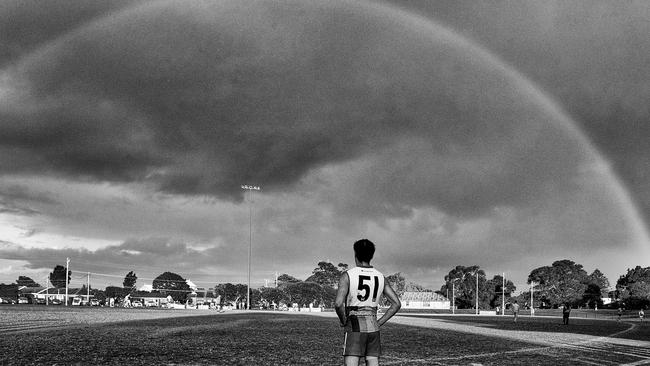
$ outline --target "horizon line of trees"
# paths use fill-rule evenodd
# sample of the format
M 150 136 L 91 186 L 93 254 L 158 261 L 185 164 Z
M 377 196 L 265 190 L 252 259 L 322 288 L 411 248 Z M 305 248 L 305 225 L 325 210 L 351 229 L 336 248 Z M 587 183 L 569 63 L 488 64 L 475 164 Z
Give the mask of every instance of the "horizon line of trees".
M 610 283 L 606 276 L 597 268 L 589 275 L 581 264 L 566 259 L 553 262 L 550 266 L 544 266 L 532 269 L 526 282 L 534 288 L 533 304 L 528 304 L 530 297 L 530 288 L 513 297 L 516 287 L 511 280 L 504 281 L 502 275 L 495 275 L 490 279 L 478 265 L 466 266 L 457 265 L 444 278 L 445 282 L 437 293 L 447 297 L 459 309 L 475 307 L 478 293 L 478 307 L 485 309 L 493 309 L 516 298 L 522 305 L 546 308 L 555 308 L 565 304 L 577 307 L 603 307 L 603 298 L 611 297 L 618 305 L 631 308 L 641 308 L 650 306 L 650 267 L 637 266 L 618 278 L 614 291 L 609 291 Z M 317 304 L 329 307 L 333 305 L 340 276 L 350 267 L 342 262 L 337 265 L 321 260 L 308 278 L 301 280 L 287 274 L 279 275 L 276 287 L 251 288 L 251 304 L 261 304 L 279 303 Z M 192 291 L 183 276 L 171 272 L 165 272 L 153 280 L 153 292 L 169 294 L 176 301 L 184 302 Z M 109 286 L 103 291 L 90 287 L 90 293 L 99 298 L 114 297 L 123 297 L 127 294 L 139 294 L 136 289 L 137 275 L 133 270 L 125 275 L 123 287 Z M 214 296 L 221 296 L 222 302 L 246 303 L 247 286 L 243 284 L 221 283 L 214 286 Z M 434 292 L 408 280 L 399 272 L 385 277 L 400 297 L 406 291 Z M 0 284 L 0 296 L 16 297 L 20 286 L 42 287 L 28 276 L 19 276 L 15 284 Z M 66 271 L 64 266 L 56 265 L 48 278 L 54 288 L 66 287 Z M 67 272 L 67 284 L 71 282 L 71 271 Z M 83 294 L 88 291 L 83 284 Z
M 553 262 L 550 266 L 542 266 L 532 270 L 527 279 L 528 289 L 513 297 L 516 287 L 511 281 L 504 281 L 502 275 L 495 275 L 492 279 L 488 279 L 484 271 L 478 266 L 457 266 L 445 276 L 445 283 L 437 292 L 448 297 L 453 297 L 458 308 L 476 308 L 478 280 L 478 307 L 485 309 L 493 309 L 515 300 L 526 307 L 557 308 L 565 304 L 574 307 L 600 308 L 604 306 L 603 298 L 611 298 L 613 306 L 638 309 L 650 307 L 650 267 L 637 266 L 633 269 L 628 269 L 626 274 L 620 276 L 616 283 L 614 291 L 610 291 L 610 283 L 606 276 L 597 268 L 590 275 L 584 269 L 582 265 L 566 259 Z M 531 285 L 533 289 L 533 303 L 531 303 Z

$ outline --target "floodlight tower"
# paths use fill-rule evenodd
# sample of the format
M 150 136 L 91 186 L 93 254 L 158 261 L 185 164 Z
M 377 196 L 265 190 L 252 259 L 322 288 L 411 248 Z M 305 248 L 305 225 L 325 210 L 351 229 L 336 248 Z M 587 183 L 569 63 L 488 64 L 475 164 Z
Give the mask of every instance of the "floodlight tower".
M 258 186 L 248 185 L 242 185 L 241 188 L 249 193 L 249 239 L 248 262 L 248 272 L 247 295 L 247 309 L 250 310 L 250 295 L 251 273 L 251 263 L 252 241 L 252 208 L 253 202 L 252 197 L 252 193 L 254 190 L 259 191 L 262 189 Z

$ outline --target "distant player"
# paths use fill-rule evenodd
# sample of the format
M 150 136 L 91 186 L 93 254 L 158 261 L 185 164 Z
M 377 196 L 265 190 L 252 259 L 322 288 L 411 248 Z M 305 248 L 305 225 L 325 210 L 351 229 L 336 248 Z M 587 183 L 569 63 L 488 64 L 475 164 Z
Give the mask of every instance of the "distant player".
M 340 277 L 335 306 L 336 311 L 341 325 L 345 330 L 344 346 L 343 353 L 345 366 L 358 366 L 361 357 L 365 358 L 366 365 L 370 366 L 379 365 L 379 358 L 381 354 L 380 327 L 392 317 L 401 308 L 401 302 L 392 288 L 381 272 L 369 265 L 375 253 L 375 246 L 370 240 L 362 239 L 354 243 L 354 250 L 356 267 L 349 270 Z M 381 318 L 377 321 L 377 311 L 382 295 L 386 296 L 390 302 L 390 306 Z
M 519 310 L 519 306 L 516 299 L 515 301 L 514 299 L 514 303 L 511 305 L 512 307 L 514 322 L 517 322 Z
M 564 325 L 568 325 L 569 323 L 569 319 L 571 308 L 568 303 L 564 303 L 562 307 L 563 319 L 563 323 Z
M 640 322 L 644 322 L 644 310 L 642 309 L 640 309 L 638 314 L 640 319 Z

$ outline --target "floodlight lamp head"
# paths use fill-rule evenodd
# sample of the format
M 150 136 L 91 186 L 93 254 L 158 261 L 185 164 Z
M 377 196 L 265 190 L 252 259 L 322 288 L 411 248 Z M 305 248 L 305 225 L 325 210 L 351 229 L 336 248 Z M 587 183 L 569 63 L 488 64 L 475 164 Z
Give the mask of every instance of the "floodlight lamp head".
M 262 189 L 258 186 L 248 185 L 242 185 L 241 188 L 247 190 L 260 190 Z

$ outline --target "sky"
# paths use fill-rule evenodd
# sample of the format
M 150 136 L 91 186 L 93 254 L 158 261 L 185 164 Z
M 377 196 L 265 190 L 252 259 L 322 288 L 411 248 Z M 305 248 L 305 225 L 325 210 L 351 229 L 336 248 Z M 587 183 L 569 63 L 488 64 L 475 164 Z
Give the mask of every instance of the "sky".
M 587 273 L 600 269 L 612 284 L 631 267 L 650 265 L 650 143 L 650 59 L 650 4 L 644 1 L 440 1 L 436 0 L 384 1 L 40 1 L 10 0 L 0 3 L 0 282 L 12 283 L 22 274 L 42 283 L 55 266 L 70 263 L 73 286 L 120 286 L 127 272 L 135 271 L 140 287 L 167 270 L 208 288 L 220 283 L 247 283 L 249 252 L 252 287 L 260 286 L 282 273 L 305 280 L 320 261 L 354 264 L 352 244 L 362 237 L 376 242 L 374 265 L 386 274 L 401 272 L 408 280 L 437 291 L 453 267 L 477 265 L 490 277 L 503 274 L 523 291 L 530 271 L 566 258 L 583 265 Z M 259 185 L 260 191 L 245 191 L 241 185 Z

